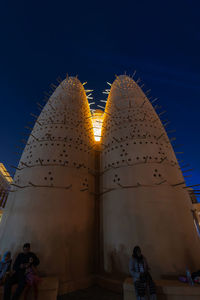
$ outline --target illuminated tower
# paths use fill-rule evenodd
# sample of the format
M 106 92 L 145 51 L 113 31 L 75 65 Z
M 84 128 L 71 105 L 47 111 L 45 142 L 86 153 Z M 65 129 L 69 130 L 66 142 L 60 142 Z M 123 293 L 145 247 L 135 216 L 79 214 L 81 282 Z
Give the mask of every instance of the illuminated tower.
M 58 86 L 46 104 L 37 120 L 28 140 L 17 169 L 14 180 L 14 191 L 10 194 L 7 208 L 0 227 L 0 254 L 9 249 L 14 253 L 21 250 L 22 245 L 26 242 L 30 242 L 33 250 L 37 253 L 41 261 L 40 269 L 43 274 L 52 275 L 59 277 L 61 294 L 69 290 L 87 286 L 90 282 L 90 276 L 93 272 L 94 264 L 94 178 L 92 173 L 93 167 L 93 154 L 92 150 L 94 139 L 89 106 L 84 88 L 77 78 L 69 77 Z
M 102 132 L 102 142 L 103 148 L 101 160 L 101 197 L 102 207 L 101 214 L 102 218 L 103 236 L 104 267 L 107 272 L 128 274 L 128 261 L 134 246 L 139 245 L 147 257 L 154 276 L 158 278 L 164 275 L 171 275 L 184 273 L 186 265 L 194 269 L 200 264 L 200 246 L 191 211 L 192 205 L 189 195 L 185 188 L 185 182 L 174 152 L 167 135 L 165 129 L 153 107 L 143 92 L 134 80 L 124 75 L 117 78 L 111 86 L 106 106 Z
M 15 174 L 12 192 L 9 194 L 7 207 L 0 228 L 0 254 L 9 249 L 14 254 L 19 251 L 25 242 L 30 242 L 33 249 L 41 259 L 40 271 L 45 275 L 53 275 L 59 278 L 59 293 L 63 294 L 69 291 L 86 287 L 93 283 L 102 265 L 106 272 L 122 275 L 128 275 L 128 263 L 133 247 L 138 244 L 147 258 L 155 278 L 159 278 L 163 275 L 176 275 L 184 272 L 186 266 L 193 269 L 200 265 L 200 246 L 191 211 L 192 205 L 178 162 L 165 129 L 152 105 L 135 81 L 126 76 L 120 76 L 112 83 L 104 114 L 100 109 L 91 113 L 84 88 L 77 78 L 70 77 L 60 83 L 42 110 L 31 132 Z

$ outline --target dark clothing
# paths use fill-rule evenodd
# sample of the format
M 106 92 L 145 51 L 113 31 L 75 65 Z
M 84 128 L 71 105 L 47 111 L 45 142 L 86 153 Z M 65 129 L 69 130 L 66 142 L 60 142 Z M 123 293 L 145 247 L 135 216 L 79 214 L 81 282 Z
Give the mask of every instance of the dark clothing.
M 1 261 L 0 264 L 0 282 L 2 282 L 6 276 L 6 273 L 10 271 L 12 262 L 11 258 L 10 260 L 6 261 Z
M 147 273 L 142 275 L 139 280 L 135 281 L 135 284 L 134 282 L 136 292 L 139 297 L 145 297 L 148 288 L 148 290 L 150 295 L 155 295 L 156 293 L 156 287 L 152 279 L 150 274 L 147 271 Z
M 144 256 L 142 256 L 142 258 L 138 259 L 134 257 L 131 257 L 129 264 L 129 271 L 133 278 L 136 294 L 136 298 L 142 300 L 140 299 L 145 299 L 145 298 L 149 293 L 149 299 L 154 300 L 156 300 L 156 287 L 153 281 L 149 272 L 149 268 L 146 260 Z
M 40 262 L 36 255 L 34 253 L 30 252 L 26 254 L 24 253 L 20 253 L 17 257 L 14 263 L 13 268 L 15 272 L 6 282 L 4 288 L 4 300 L 10 300 L 11 298 L 11 293 L 12 285 L 16 284 L 18 285 L 16 290 L 12 298 L 12 300 L 18 300 L 26 284 L 26 280 L 25 273 L 26 269 L 31 266 L 38 266 Z M 22 268 L 19 266 L 22 264 L 28 264 Z
M 16 272 L 5 282 L 4 289 L 4 295 L 3 300 L 10 300 L 11 298 L 11 293 L 12 285 L 16 284 L 18 285 L 12 298 L 12 300 L 16 300 L 19 299 L 20 295 L 22 294 L 23 290 L 26 285 L 26 283 L 25 276 L 21 273 L 16 273 Z
M 30 266 L 35 266 L 35 267 L 39 265 L 40 261 L 39 260 L 35 254 L 31 252 L 27 253 L 28 254 L 22 253 L 18 254 L 18 255 L 15 261 L 13 266 L 13 270 L 17 272 L 24 273 L 26 269 L 26 267 L 22 269 L 20 267 L 21 264 L 26 264 L 30 263 Z
M 194 271 L 191 275 L 193 281 L 195 278 L 196 277 L 200 277 L 200 270 L 199 270 L 195 272 Z

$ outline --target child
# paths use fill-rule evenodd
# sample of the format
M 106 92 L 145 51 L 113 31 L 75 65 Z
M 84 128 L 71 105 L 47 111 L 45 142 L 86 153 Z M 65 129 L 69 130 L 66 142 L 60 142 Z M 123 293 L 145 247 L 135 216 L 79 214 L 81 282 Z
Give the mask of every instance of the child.
M 30 291 L 31 287 L 33 287 L 34 293 L 34 299 L 37 300 L 38 298 L 38 285 L 41 280 L 38 276 L 37 273 L 37 269 L 32 264 L 32 257 L 31 259 L 30 257 L 29 262 L 26 267 L 25 278 L 26 276 L 26 282 L 27 284 L 25 288 L 24 299 L 24 300 L 28 300 L 28 295 Z
M 12 261 L 11 258 L 11 254 L 8 250 L 3 256 L 2 260 L 0 262 L 0 284 L 4 284 L 7 278 L 6 278 L 9 274 L 11 266 Z

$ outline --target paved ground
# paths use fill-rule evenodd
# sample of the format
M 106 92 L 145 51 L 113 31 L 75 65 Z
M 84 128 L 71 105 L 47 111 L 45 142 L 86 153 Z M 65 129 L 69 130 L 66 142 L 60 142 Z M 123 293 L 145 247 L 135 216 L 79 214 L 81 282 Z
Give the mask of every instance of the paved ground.
M 60 296 L 56 299 L 61 300 L 103 300 L 123 300 L 123 298 L 122 294 L 118 294 L 105 289 L 101 288 L 97 286 L 95 286 L 82 290 L 76 291 L 68 294 L 64 296 Z

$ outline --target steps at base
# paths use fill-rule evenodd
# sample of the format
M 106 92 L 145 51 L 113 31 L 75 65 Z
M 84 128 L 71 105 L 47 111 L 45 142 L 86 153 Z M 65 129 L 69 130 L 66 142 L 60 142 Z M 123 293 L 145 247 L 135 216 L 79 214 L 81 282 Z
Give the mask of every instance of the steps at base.
M 157 289 L 157 296 L 158 300 L 195 300 L 200 299 L 200 285 L 189 286 L 188 284 L 180 282 L 177 280 L 155 280 L 156 285 Z M 123 299 L 126 300 L 136 300 L 134 286 L 132 278 L 129 277 L 124 281 L 123 286 L 123 295 L 124 295 Z
M 58 289 L 59 283 L 57 278 L 53 277 L 43 277 L 41 282 L 38 286 L 39 293 L 38 294 L 38 300 L 55 300 L 57 299 Z M 0 290 L 0 300 L 3 300 L 3 288 L 1 285 Z M 30 300 L 34 299 L 33 297 L 33 293 L 32 289 L 31 289 L 28 299 Z M 12 294 L 16 288 L 16 285 L 14 285 L 12 289 Z M 23 299 L 24 295 L 22 294 L 23 295 L 19 298 L 22 299 Z

